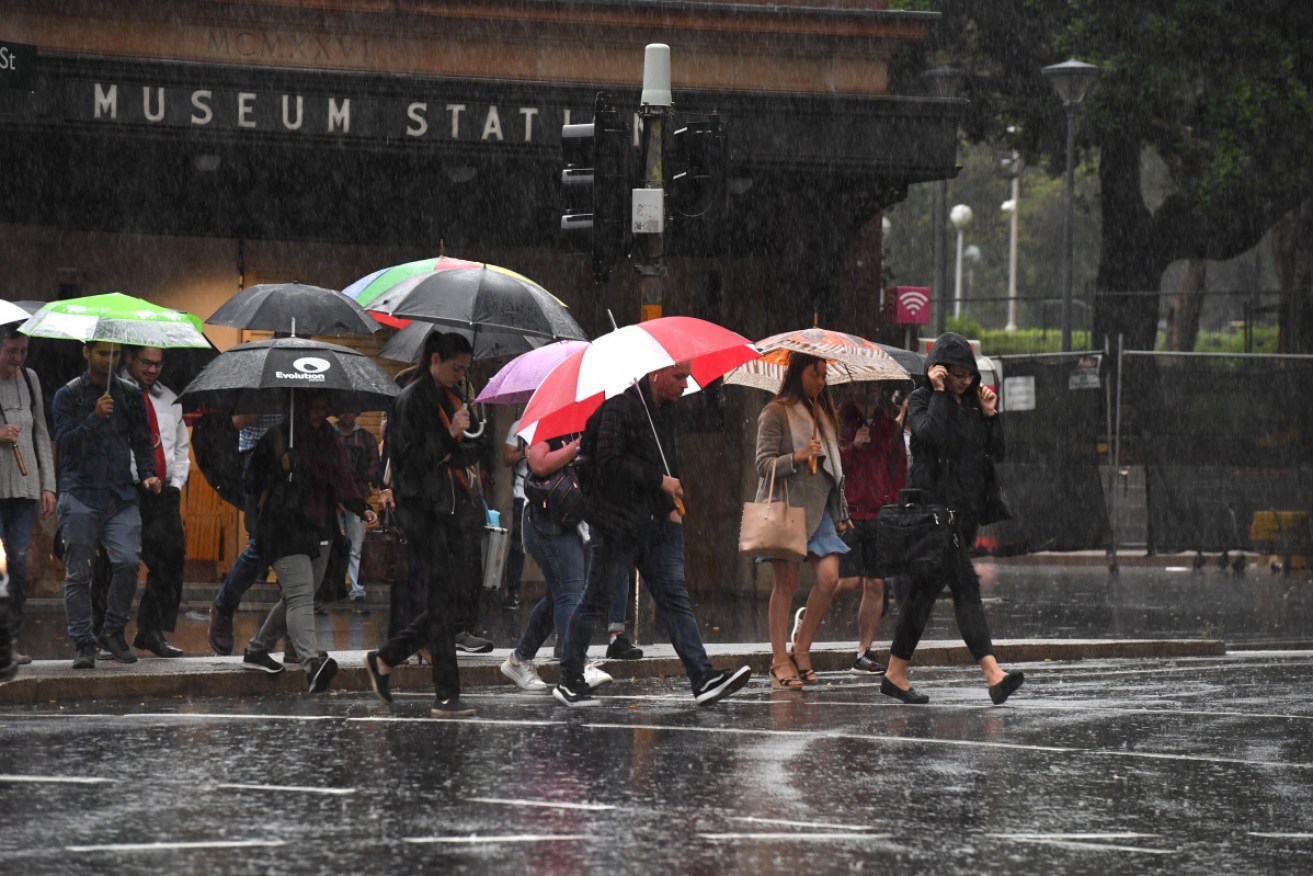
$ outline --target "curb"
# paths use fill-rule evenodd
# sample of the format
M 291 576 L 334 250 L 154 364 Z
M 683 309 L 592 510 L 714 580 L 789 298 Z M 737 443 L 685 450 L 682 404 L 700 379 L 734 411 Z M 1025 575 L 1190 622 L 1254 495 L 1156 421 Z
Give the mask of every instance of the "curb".
M 48 703 L 155 698 L 307 696 L 305 675 L 295 666 L 276 676 L 242 669 L 242 657 L 143 658 L 131 666 L 100 660 L 95 670 L 71 670 L 68 660 L 41 660 L 23 668 L 16 679 L 0 686 L 0 706 L 28 706 Z M 995 642 L 995 655 L 1003 664 L 1104 659 L 1222 657 L 1228 649 L 1222 640 L 1006 640 Z M 651 648 L 655 655 L 632 661 L 596 661 L 618 681 L 663 678 L 683 679 L 683 666 L 668 645 Z M 485 655 L 464 655 L 460 658 L 462 687 L 470 689 L 512 685 L 498 669 L 509 649 Z M 709 656 L 718 667 L 747 664 L 755 674 L 765 677 L 772 657 L 768 648 L 757 644 L 708 646 Z M 362 651 L 333 652 L 341 667 L 329 693 L 360 694 L 371 690 Z M 961 666 L 975 663 L 962 643 L 924 642 L 917 648 L 916 666 Z M 428 666 L 404 665 L 393 669 L 392 688 L 401 693 L 432 694 L 431 674 Z M 812 649 L 812 666 L 819 672 L 845 671 L 852 665 L 851 647 L 828 643 Z M 540 676 L 550 684 L 559 678 L 555 662 L 539 665 Z M 876 652 L 887 659 L 887 647 Z

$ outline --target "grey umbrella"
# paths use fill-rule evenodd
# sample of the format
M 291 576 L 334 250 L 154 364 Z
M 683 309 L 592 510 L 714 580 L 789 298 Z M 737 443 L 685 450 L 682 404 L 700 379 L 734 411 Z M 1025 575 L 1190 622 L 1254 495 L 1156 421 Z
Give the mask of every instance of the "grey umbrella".
M 293 333 L 305 337 L 313 335 L 370 334 L 378 330 L 380 324 L 352 299 L 335 290 L 293 282 L 252 286 L 236 294 L 221 306 L 205 321 L 209 324 L 246 329 Z

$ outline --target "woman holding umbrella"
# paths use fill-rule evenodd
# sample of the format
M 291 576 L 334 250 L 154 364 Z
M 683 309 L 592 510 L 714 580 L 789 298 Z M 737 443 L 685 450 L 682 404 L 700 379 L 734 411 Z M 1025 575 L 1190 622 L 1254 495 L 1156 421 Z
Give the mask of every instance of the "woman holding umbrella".
M 755 462 L 760 479 L 755 501 L 768 502 L 771 480 L 783 480 L 790 505 L 805 508 L 808 539 L 808 557 L 816 579 L 807 602 L 804 621 L 796 637 L 792 656 L 787 651 L 789 614 L 799 575 L 800 561 L 771 559 L 775 577 L 767 609 L 772 651 L 771 681 L 774 688 L 795 690 L 818 681 L 809 658 L 810 645 L 832 599 L 838 582 L 839 556 L 849 551 L 837 532 L 848 527 L 848 511 L 842 488 L 844 479 L 838 444 L 837 416 L 826 388 L 827 360 L 793 350 L 778 392 L 759 415 Z
M 275 570 L 283 594 L 245 650 L 243 666 L 276 674 L 285 668 L 268 654 L 283 636 L 288 636 L 301 658 L 310 693 L 325 691 L 337 670 L 337 662 L 319 649 L 313 614 L 313 595 L 327 565 L 338 504 L 373 525 L 377 517 L 358 492 L 345 449 L 327 421 L 331 403 L 326 393 L 295 392 L 292 429 L 285 423 L 268 431 L 253 451 L 249 466 L 247 488 L 258 511 L 255 536 L 256 550 Z

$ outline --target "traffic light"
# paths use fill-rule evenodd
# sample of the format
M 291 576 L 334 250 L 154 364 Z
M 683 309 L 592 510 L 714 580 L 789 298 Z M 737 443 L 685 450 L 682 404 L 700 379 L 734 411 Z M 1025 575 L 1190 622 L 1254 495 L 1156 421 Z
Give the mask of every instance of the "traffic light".
M 670 240 L 672 252 L 716 251 L 723 231 L 723 220 L 726 209 L 726 172 L 727 152 L 725 131 L 717 114 L 707 118 L 678 123 L 670 133 L 665 157 L 667 198 L 670 216 Z
M 724 193 L 725 167 L 725 134 L 718 117 L 713 115 L 710 119 L 686 122 L 676 126 L 671 133 L 666 162 L 668 173 L 668 201 L 673 213 L 680 216 L 697 217 L 705 215 L 718 207 Z
M 593 273 L 598 283 L 606 281 L 615 262 L 624 251 L 628 235 L 629 219 L 627 208 L 630 183 L 631 132 L 624 114 L 610 106 L 604 93 L 597 96 L 593 123 L 563 125 L 561 138 L 564 167 L 561 178 L 563 206 L 561 229 L 571 251 L 591 253 Z

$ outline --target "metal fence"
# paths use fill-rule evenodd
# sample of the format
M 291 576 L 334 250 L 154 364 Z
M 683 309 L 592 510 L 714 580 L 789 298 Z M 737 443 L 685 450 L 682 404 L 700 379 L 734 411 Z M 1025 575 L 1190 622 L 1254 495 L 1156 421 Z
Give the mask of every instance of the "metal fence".
M 1003 407 L 1007 415 L 1008 454 L 999 471 L 1017 520 L 987 533 L 996 549 L 1014 551 L 1105 549 L 1143 545 L 1147 552 L 1240 550 L 1279 554 L 1310 550 L 1309 512 L 1313 509 L 1313 405 L 1305 388 L 1313 385 L 1313 356 L 1183 353 L 1124 351 L 1115 358 L 1094 350 L 1079 353 L 1000 357 Z

